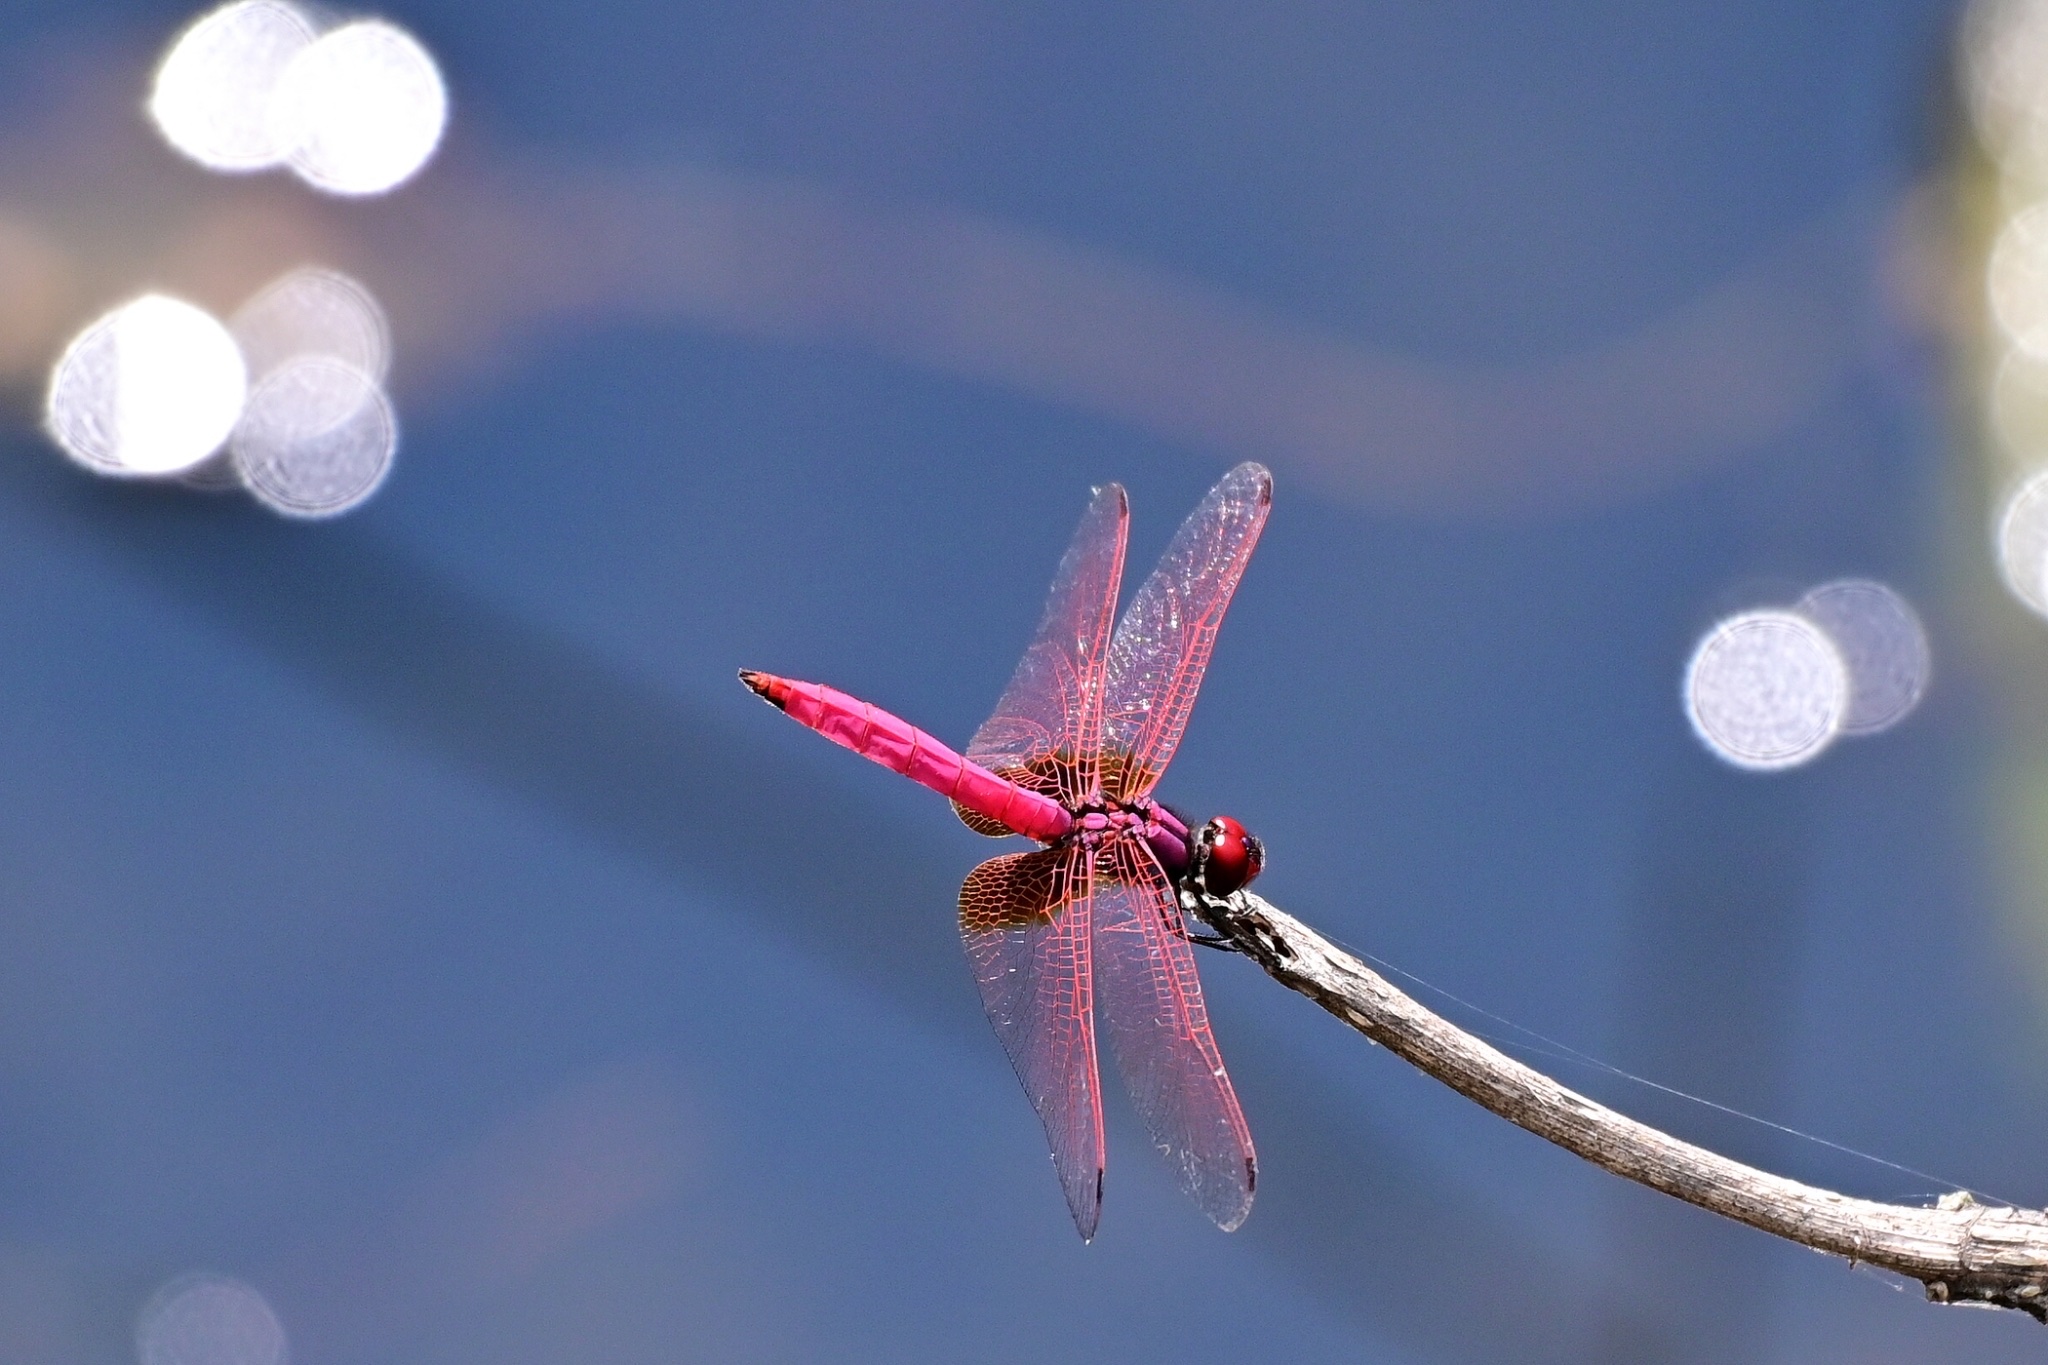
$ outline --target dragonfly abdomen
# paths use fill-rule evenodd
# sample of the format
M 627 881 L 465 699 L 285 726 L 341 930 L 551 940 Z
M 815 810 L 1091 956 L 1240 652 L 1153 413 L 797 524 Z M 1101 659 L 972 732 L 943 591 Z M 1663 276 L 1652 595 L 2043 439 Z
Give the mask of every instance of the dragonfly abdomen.
M 1057 800 L 1024 788 L 965 758 L 931 735 L 880 708 L 831 687 L 743 670 L 739 678 L 761 697 L 825 737 L 907 777 L 1024 836 L 1050 843 L 1071 830 L 1074 818 Z

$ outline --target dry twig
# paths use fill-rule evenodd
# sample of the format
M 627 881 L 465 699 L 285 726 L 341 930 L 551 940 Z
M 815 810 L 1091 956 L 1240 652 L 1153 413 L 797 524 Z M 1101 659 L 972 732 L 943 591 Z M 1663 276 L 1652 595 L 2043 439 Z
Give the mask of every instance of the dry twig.
M 1815 1250 L 1882 1267 L 1922 1282 L 1931 1301 L 2014 1308 L 2048 1323 L 2048 1212 L 1980 1204 L 1964 1192 L 1945 1196 L 1932 1207 L 1903 1206 L 1853 1198 L 1760 1171 L 1669 1136 L 1586 1098 L 1487 1045 L 1421 1006 L 1359 960 L 1251 892 L 1217 898 L 1184 891 L 1184 907 L 1273 976 L 1431 1076 L 1511 1122 L 1617 1175 Z

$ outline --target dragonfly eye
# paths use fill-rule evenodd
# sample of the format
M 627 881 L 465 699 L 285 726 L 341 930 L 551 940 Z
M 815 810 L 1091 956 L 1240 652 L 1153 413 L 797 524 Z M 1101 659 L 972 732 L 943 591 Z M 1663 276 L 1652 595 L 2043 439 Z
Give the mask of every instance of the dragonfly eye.
M 1217 816 L 1202 828 L 1194 871 L 1203 888 L 1212 895 L 1227 896 L 1242 888 L 1259 875 L 1264 861 L 1263 846 L 1255 836 L 1250 835 L 1238 821 L 1226 816 Z

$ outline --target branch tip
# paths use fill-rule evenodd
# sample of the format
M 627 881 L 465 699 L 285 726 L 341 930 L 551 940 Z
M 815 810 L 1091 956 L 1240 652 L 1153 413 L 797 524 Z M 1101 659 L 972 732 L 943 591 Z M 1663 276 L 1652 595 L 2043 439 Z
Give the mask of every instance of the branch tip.
M 1758 1170 L 1660 1132 L 1579 1094 L 1495 1049 L 1426 1009 L 1353 956 L 1248 890 L 1224 898 L 1184 889 L 1181 906 L 1276 979 L 1429 1075 L 1505 1119 L 1611 1172 L 1725 1217 L 1849 1262 L 1873 1265 L 1921 1282 L 1931 1303 L 2016 1309 L 2048 1324 L 2048 1212 L 1983 1204 L 1966 1190 L 1943 1194 L 1930 1208 L 1856 1199 Z

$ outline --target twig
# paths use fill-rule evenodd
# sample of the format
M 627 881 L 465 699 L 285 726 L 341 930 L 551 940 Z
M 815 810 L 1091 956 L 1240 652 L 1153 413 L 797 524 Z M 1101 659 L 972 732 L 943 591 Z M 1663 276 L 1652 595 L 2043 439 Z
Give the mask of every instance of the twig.
M 1273 976 L 1431 1076 L 1511 1122 L 1617 1175 L 1815 1250 L 1890 1270 L 1922 1282 L 1930 1301 L 2015 1308 L 2048 1323 L 2048 1212 L 1979 1204 L 1965 1192 L 1944 1196 L 1932 1207 L 1912 1207 L 1853 1198 L 1763 1172 L 1687 1143 L 1600 1105 L 1485 1044 L 1420 1005 L 1357 959 L 1249 891 L 1222 898 L 1183 891 L 1184 907 Z

